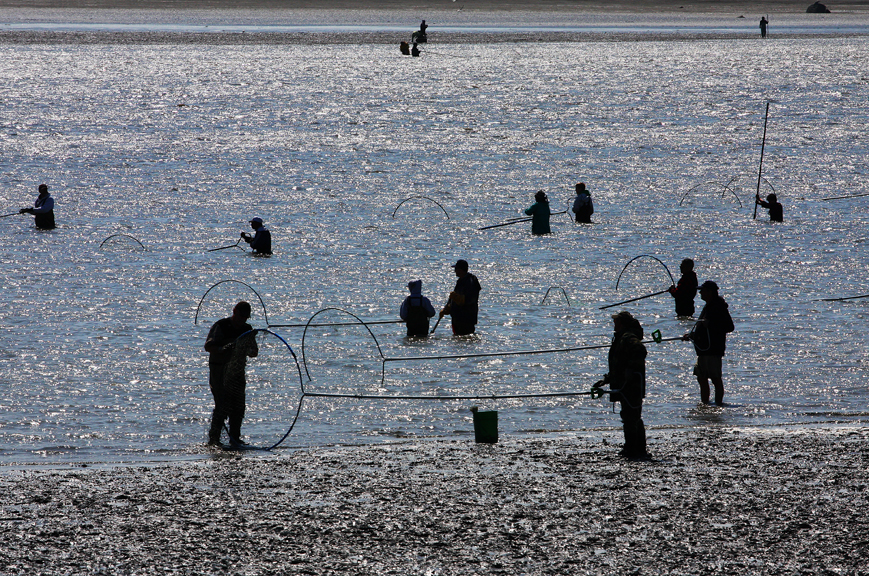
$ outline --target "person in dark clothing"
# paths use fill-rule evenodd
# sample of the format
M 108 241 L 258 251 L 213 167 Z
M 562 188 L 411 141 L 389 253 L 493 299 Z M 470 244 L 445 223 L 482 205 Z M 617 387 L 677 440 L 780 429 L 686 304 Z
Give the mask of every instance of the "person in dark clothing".
M 411 54 L 414 57 L 419 57 L 420 55 L 420 51 L 418 47 L 416 42 L 412 45 Z
M 447 305 L 441 310 L 439 317 L 451 315 L 453 333 L 458 336 L 474 334 L 478 318 L 478 312 L 479 294 L 481 290 L 481 286 L 476 276 L 468 272 L 469 266 L 466 260 L 459 259 L 454 266 L 455 272 L 458 279 L 454 289 L 450 294 Z
M 551 211 L 548 199 L 544 191 L 540 189 L 535 195 L 535 204 L 525 210 L 525 214 L 532 217 L 532 223 L 531 230 L 533 235 L 542 235 L 551 233 L 550 222 Z
M 410 48 L 409 44 L 405 41 L 400 42 L 400 51 L 404 56 L 410 55 Z
M 422 284 L 421 280 L 415 280 L 408 283 L 408 287 L 410 294 L 403 302 L 400 309 L 400 318 L 406 322 L 408 337 L 427 337 L 429 334 L 429 319 L 434 316 L 436 312 L 429 299 L 423 296 L 421 289 Z
M 710 400 L 710 392 L 709 381 L 711 380 L 715 389 L 715 404 L 723 405 L 724 392 L 722 363 L 726 347 L 726 335 L 735 329 L 728 305 L 724 299 L 719 296 L 717 283 L 707 280 L 699 288 L 700 297 L 706 302 L 695 325 L 689 333 L 683 336 L 683 340 L 692 340 L 697 356 L 697 361 L 693 372 L 699 383 L 702 403 L 708 404 Z
M 698 282 L 696 274 L 694 271 L 694 260 L 685 258 L 680 265 L 680 269 L 682 276 L 676 286 L 671 286 L 668 291 L 673 297 L 675 301 L 675 309 L 677 316 L 684 316 L 689 317 L 693 315 L 695 310 L 694 301 L 698 288 Z
M 642 417 L 642 405 L 645 394 L 645 360 L 648 352 L 642 342 L 643 330 L 639 322 L 626 310 L 612 316 L 614 327 L 614 335 L 608 355 L 608 372 L 601 381 L 594 384 L 596 388 L 609 384 L 610 402 L 619 402 L 621 407 L 620 414 L 622 420 L 625 443 L 620 455 L 633 459 L 648 459 L 645 429 Z
M 241 238 L 248 243 L 255 254 L 262 255 L 272 255 L 271 236 L 270 231 L 264 226 L 262 218 L 256 217 L 250 221 L 251 228 L 255 230 L 255 235 L 244 232 L 241 233 Z
M 756 194 L 756 203 L 769 210 L 770 221 L 775 222 L 783 222 L 783 205 L 778 202 L 776 194 L 772 193 L 766 196 L 766 202 L 760 199 L 760 195 Z
M 594 212 L 593 204 L 590 193 L 583 182 L 576 184 L 575 188 L 576 194 L 572 210 L 575 214 L 575 223 L 591 223 L 591 217 Z
M 220 438 L 225 419 L 229 421 L 229 440 L 232 445 L 244 445 L 240 433 L 241 426 L 245 411 L 245 369 L 247 357 L 257 357 L 258 347 L 253 334 L 240 338 L 244 334 L 253 330 L 247 322 L 251 314 L 251 305 L 241 300 L 233 309 L 231 317 L 219 320 L 211 328 L 203 348 L 209 353 L 209 382 L 215 405 L 212 415 L 208 445 L 222 446 Z
M 767 36 L 767 30 L 768 20 L 764 17 L 762 17 L 759 24 L 761 36 L 764 38 Z
M 23 208 L 19 210 L 19 214 L 29 213 L 35 217 L 35 225 L 37 229 L 42 229 L 47 230 L 56 228 L 55 218 L 53 210 L 55 203 L 49 192 L 46 184 L 41 184 L 38 189 L 39 194 L 32 208 Z

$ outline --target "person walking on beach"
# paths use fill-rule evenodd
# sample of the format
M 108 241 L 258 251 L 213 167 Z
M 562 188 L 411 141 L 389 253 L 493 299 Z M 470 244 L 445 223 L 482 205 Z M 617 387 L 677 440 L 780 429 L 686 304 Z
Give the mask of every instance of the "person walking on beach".
M 761 200 L 759 194 L 756 194 L 756 204 L 758 204 L 762 207 L 768 209 L 771 222 L 783 222 L 783 205 L 777 201 L 777 196 L 773 193 L 766 196 L 766 201 Z
M 694 268 L 694 260 L 687 258 L 680 263 L 680 270 L 682 275 L 676 286 L 671 286 L 668 292 L 673 296 L 675 303 L 675 309 L 677 316 L 689 317 L 693 315 L 695 310 L 694 301 L 698 288 L 698 280 Z
M 768 20 L 764 17 L 762 17 L 760 21 L 759 26 L 762 39 L 763 37 L 764 39 L 767 35 L 767 30 Z
M 705 281 L 699 288 L 700 298 L 706 302 L 695 325 L 689 333 L 683 336 L 683 340 L 692 340 L 697 356 L 697 361 L 693 372 L 699 382 L 702 404 L 710 404 L 710 390 L 709 381 L 711 380 L 715 390 L 715 403 L 719 406 L 723 404 L 724 390 L 722 365 L 726 347 L 726 335 L 735 329 L 729 310 L 729 306 L 723 298 L 719 296 L 719 288 L 714 281 Z
M 410 294 L 403 302 L 400 309 L 400 318 L 406 322 L 408 337 L 427 337 L 429 334 L 429 319 L 435 316 L 436 312 L 429 299 L 422 295 L 422 284 L 421 280 L 413 280 L 407 284 Z
M 476 276 L 468 272 L 469 266 L 467 261 L 460 258 L 453 267 L 458 279 L 445 307 L 439 312 L 439 319 L 446 315 L 451 315 L 453 335 L 460 336 L 474 334 L 478 318 L 478 312 L 479 294 L 481 290 L 481 286 Z
M 241 238 L 248 243 L 255 254 L 262 255 L 272 255 L 271 236 L 270 231 L 264 226 L 262 218 L 256 217 L 250 221 L 251 228 L 255 230 L 255 235 L 244 232 L 241 233 Z
M 594 212 L 593 203 L 589 192 L 582 181 L 575 186 L 576 195 L 572 209 L 575 214 L 575 223 L 591 223 L 590 217 Z
M 623 425 L 624 445 L 620 455 L 633 459 L 646 459 L 650 457 L 647 451 L 645 429 L 642 417 L 642 405 L 645 394 L 645 360 L 648 352 L 642 342 L 643 332 L 641 324 L 628 311 L 622 311 L 612 316 L 614 333 L 608 356 L 608 373 L 593 386 L 597 388 L 609 383 L 610 389 L 609 393 L 611 402 L 619 402 L 621 407 L 620 414 Z
M 532 216 L 532 225 L 531 230 L 534 235 L 551 234 L 550 223 L 550 218 L 551 212 L 548 199 L 544 191 L 540 189 L 535 195 L 535 204 L 524 211 L 526 215 Z
M 29 213 L 35 217 L 35 228 L 40 229 L 47 230 L 56 228 L 54 213 L 53 211 L 55 203 L 49 192 L 47 184 L 41 184 L 38 188 L 39 194 L 34 203 L 34 207 L 23 208 L 19 210 L 19 214 Z
M 244 445 L 240 432 L 245 410 L 245 391 L 246 385 L 245 370 L 247 358 L 258 356 L 258 347 L 253 334 L 240 338 L 243 334 L 253 331 L 251 325 L 247 322 L 251 315 L 251 305 L 247 302 L 240 300 L 233 309 L 230 317 L 219 320 L 211 327 L 204 346 L 205 351 L 209 353 L 209 383 L 215 404 L 210 425 L 208 446 L 222 446 L 220 438 L 225 419 L 229 421 L 229 436 L 230 444 L 236 446 Z

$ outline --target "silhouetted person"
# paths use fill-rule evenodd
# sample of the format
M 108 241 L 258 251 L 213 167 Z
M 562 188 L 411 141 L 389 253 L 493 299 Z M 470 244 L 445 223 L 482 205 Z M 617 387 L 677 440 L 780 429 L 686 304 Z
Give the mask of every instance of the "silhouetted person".
M 541 235 L 551 233 L 550 224 L 550 218 L 551 212 L 548 199 L 544 191 L 540 190 L 535 195 L 535 204 L 525 210 L 525 214 L 532 217 L 532 226 L 531 230 L 533 235 Z
M 710 392 L 709 381 L 711 380 L 715 389 L 715 403 L 722 406 L 724 394 L 722 365 L 726 347 L 726 335 L 734 330 L 734 324 L 726 302 L 719 296 L 717 283 L 707 280 L 699 288 L 700 296 L 706 303 L 695 325 L 690 333 L 683 336 L 683 340 L 692 340 L 697 356 L 697 362 L 694 368 L 694 374 L 697 378 L 701 392 L 701 401 L 707 405 L 710 400 Z
M 591 223 L 590 217 L 594 212 L 593 203 L 590 194 L 584 183 L 580 182 L 575 186 L 576 194 L 572 210 L 575 214 L 575 221 L 578 223 Z
M 680 269 L 682 276 L 676 286 L 672 286 L 668 291 L 673 297 L 675 301 L 675 309 L 677 316 L 692 316 L 695 310 L 694 301 L 698 288 L 698 280 L 694 268 L 694 260 L 685 258 L 680 265 Z
M 419 57 L 420 55 L 420 51 L 417 46 L 417 43 L 414 43 L 411 51 L 411 55 L 414 57 Z
M 451 315 L 453 333 L 458 336 L 474 334 L 478 316 L 479 295 L 481 288 L 479 281 L 474 275 L 468 272 L 469 266 L 467 261 L 460 259 L 453 265 L 457 279 L 454 290 L 450 293 L 447 305 L 442 310 L 439 315 L 440 319 L 445 315 Z
M 768 20 L 764 17 L 762 17 L 760 21 L 759 26 L 762 38 L 765 38 L 767 35 L 767 30 Z
M 777 197 L 773 192 L 766 197 L 766 202 L 760 199 L 759 195 L 756 195 L 756 203 L 769 210 L 770 221 L 775 222 L 783 222 L 783 206 L 777 201 Z
M 49 192 L 46 184 L 41 184 L 38 189 L 39 193 L 33 208 L 23 208 L 19 210 L 19 214 L 29 213 L 35 217 L 35 225 L 37 229 L 53 229 L 56 227 L 53 209 L 55 203 Z
M 403 55 L 407 55 L 406 56 L 411 54 L 409 45 L 406 41 L 402 41 L 400 44 L 400 51 Z

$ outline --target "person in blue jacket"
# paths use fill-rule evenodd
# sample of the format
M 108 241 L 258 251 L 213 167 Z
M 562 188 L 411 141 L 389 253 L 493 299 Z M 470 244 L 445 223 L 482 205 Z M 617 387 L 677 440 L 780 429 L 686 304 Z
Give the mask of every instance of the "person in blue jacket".
M 244 232 L 241 233 L 241 238 L 248 243 L 255 254 L 264 255 L 272 255 L 271 236 L 270 231 L 264 226 L 262 218 L 256 217 L 250 221 L 251 228 L 255 230 L 255 235 Z
M 38 189 L 39 193 L 33 208 L 23 208 L 19 210 L 19 214 L 29 213 L 35 217 L 35 225 L 37 229 L 53 229 L 56 227 L 54 213 L 54 200 L 49 193 L 47 184 L 41 184 Z
M 403 302 L 400 309 L 400 318 L 406 322 L 408 337 L 427 337 L 429 334 L 429 319 L 433 317 L 436 313 L 434 308 L 429 299 L 422 295 L 421 288 L 422 284 L 421 280 L 413 280 L 407 284 L 410 294 Z
M 535 195 L 535 204 L 524 211 L 526 215 L 532 216 L 532 234 L 537 235 L 549 234 L 551 231 L 549 222 L 551 213 L 548 199 L 544 191 L 540 190 Z

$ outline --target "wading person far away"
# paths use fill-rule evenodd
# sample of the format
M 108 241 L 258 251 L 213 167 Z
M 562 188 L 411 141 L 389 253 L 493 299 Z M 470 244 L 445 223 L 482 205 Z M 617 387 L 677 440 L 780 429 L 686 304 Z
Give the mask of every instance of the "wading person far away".
M 625 441 L 621 455 L 633 459 L 648 459 L 645 430 L 642 418 L 642 405 L 645 394 L 645 361 L 647 350 L 642 342 L 643 330 L 639 322 L 628 311 L 622 311 L 612 316 L 614 327 L 614 335 L 608 355 L 608 372 L 601 381 L 594 383 L 595 388 L 609 383 L 610 402 L 620 402 L 621 407 L 620 414 L 622 422 Z
M 719 296 L 717 283 L 707 280 L 699 288 L 700 295 L 705 304 L 695 325 L 690 333 L 683 336 L 683 340 L 692 340 L 697 356 L 697 361 L 693 372 L 699 383 L 702 402 L 708 405 L 710 401 L 710 390 L 709 381 L 711 380 L 715 390 L 715 404 L 723 405 L 724 392 L 722 364 L 726 346 L 726 335 L 735 330 L 728 304 Z
M 675 309 L 677 316 L 682 316 L 689 317 L 693 315 L 695 310 L 694 301 L 698 288 L 698 282 L 696 274 L 694 271 L 694 260 L 686 258 L 680 263 L 680 270 L 682 275 L 676 286 L 672 286 L 668 291 L 673 297 L 675 301 Z
M 427 337 L 429 334 L 429 319 L 435 316 L 436 312 L 429 299 L 422 295 L 422 284 L 421 280 L 413 280 L 407 284 L 410 294 L 403 302 L 400 309 L 400 318 L 406 322 L 408 337 Z
M 250 221 L 251 228 L 256 231 L 253 236 L 246 232 L 241 232 L 241 238 L 249 244 L 254 253 L 264 255 L 272 255 L 271 236 L 270 231 L 264 226 L 262 218 L 256 217 Z
M 38 189 L 39 194 L 34 203 L 34 208 L 23 208 L 19 210 L 19 214 L 29 213 L 35 217 L 35 225 L 37 229 L 53 229 L 56 227 L 53 209 L 55 203 L 49 192 L 46 184 L 41 184 Z
M 219 320 L 211 328 L 203 348 L 209 353 L 209 383 L 215 404 L 210 425 L 208 445 L 221 446 L 220 438 L 225 419 L 229 421 L 229 440 L 232 445 L 243 445 L 240 432 L 245 410 L 245 390 L 246 386 L 245 371 L 247 357 L 256 357 L 259 351 L 253 334 L 239 341 L 239 336 L 253 329 L 247 322 L 251 315 L 251 305 L 241 300 L 233 309 L 231 317 Z
M 777 196 L 773 193 L 766 196 L 766 201 L 761 200 L 759 195 L 756 194 L 756 204 L 758 204 L 762 207 L 768 209 L 771 222 L 783 222 L 783 205 L 777 201 Z
M 581 182 L 575 185 L 576 196 L 573 205 L 572 210 L 575 214 L 575 223 L 591 223 L 591 217 L 594 212 L 593 204 L 590 193 L 586 188 L 585 184 Z
M 767 32 L 768 20 L 764 17 L 762 17 L 759 24 L 760 29 L 761 37 L 764 38 L 767 36 Z
M 531 230 L 534 235 L 551 234 L 550 223 L 550 218 L 551 212 L 548 199 L 544 191 L 540 190 L 535 195 L 535 204 L 525 210 L 525 214 L 532 217 L 532 225 Z
M 450 314 L 453 333 L 458 336 L 474 334 L 478 318 L 478 305 L 481 286 L 476 276 L 468 272 L 469 267 L 467 261 L 459 259 L 454 266 L 455 274 L 458 278 L 454 290 L 450 293 L 447 305 L 440 311 L 439 318 Z

